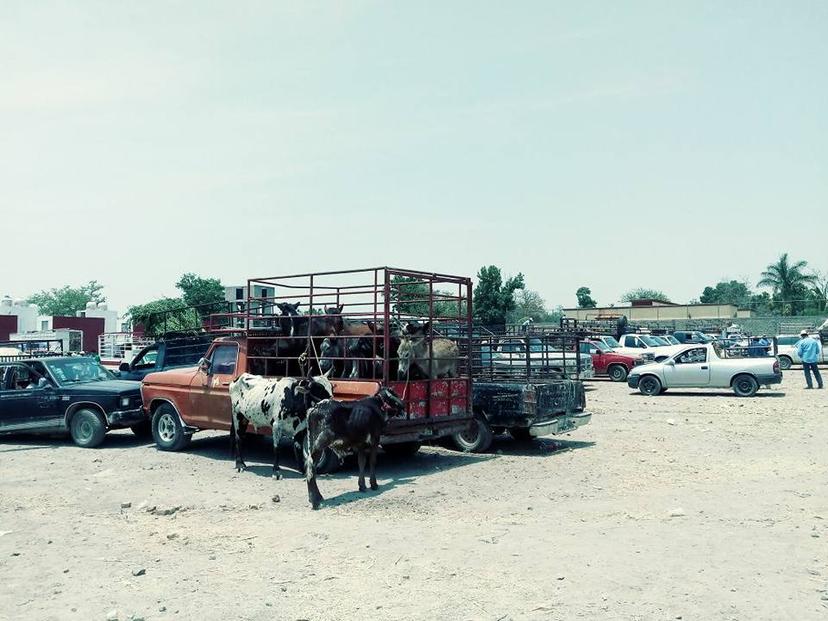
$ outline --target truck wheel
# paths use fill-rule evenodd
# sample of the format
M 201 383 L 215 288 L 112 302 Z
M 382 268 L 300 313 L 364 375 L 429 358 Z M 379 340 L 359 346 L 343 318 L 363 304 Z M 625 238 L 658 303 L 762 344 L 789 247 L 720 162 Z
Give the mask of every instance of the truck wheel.
M 151 420 L 147 420 L 140 423 L 131 426 L 130 428 L 132 432 L 136 437 L 144 439 L 152 437 L 152 427 Z
M 644 375 L 639 382 L 639 391 L 643 394 L 649 396 L 656 396 L 661 392 L 662 388 L 660 380 L 656 377 L 652 375 Z
M 793 363 L 791 358 L 787 356 L 778 356 L 779 361 L 781 370 L 787 370 L 791 369 Z
M 381 445 L 386 454 L 396 457 L 412 457 L 417 454 L 423 443 L 416 441 L 412 441 L 410 442 L 406 442 L 386 444 Z
M 732 380 L 732 387 L 736 395 L 742 397 L 751 397 L 755 395 L 759 388 L 758 383 L 754 377 L 746 374 L 738 375 Z
M 70 423 L 70 431 L 72 439 L 77 446 L 84 448 L 93 448 L 98 446 L 103 442 L 106 432 L 106 425 L 100 414 L 90 409 L 81 409 L 72 416 Z
M 533 437 L 530 433 L 528 428 L 522 427 L 510 427 L 509 430 L 509 434 L 517 441 L 528 441 L 533 439 Z
M 615 364 L 617 365 L 611 365 L 608 370 L 608 375 L 612 381 L 616 382 L 620 382 L 624 381 L 627 377 L 628 373 L 627 369 L 622 365 Z
M 163 404 L 156 409 L 152 419 L 152 435 L 157 446 L 160 450 L 167 451 L 177 451 L 183 449 L 190 443 L 192 436 L 185 433 L 180 421 L 177 413 L 171 405 L 167 404 Z
M 341 467 L 341 462 L 338 455 L 331 449 L 327 448 L 316 462 L 316 472 L 319 474 L 324 474 L 336 472 Z M 310 453 L 309 441 L 309 437 L 307 433 L 302 433 L 301 436 L 294 439 L 294 455 L 299 466 L 305 472 L 305 465 Z
M 456 433 L 452 437 L 453 442 L 458 449 L 467 452 L 484 452 L 490 448 L 493 440 L 493 433 L 489 424 L 482 414 L 476 414 L 470 425 L 469 429 L 463 432 Z

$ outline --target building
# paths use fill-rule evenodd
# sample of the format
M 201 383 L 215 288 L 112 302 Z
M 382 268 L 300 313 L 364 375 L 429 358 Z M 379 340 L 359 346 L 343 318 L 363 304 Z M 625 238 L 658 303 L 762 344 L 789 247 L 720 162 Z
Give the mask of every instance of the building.
M 4 296 L 0 301 L 0 341 L 8 341 L 11 334 L 19 332 L 32 332 L 40 329 L 38 321 L 39 313 L 38 308 L 23 300 L 14 300 L 8 296 Z
M 731 304 L 679 304 L 649 299 L 633 300 L 629 306 L 622 306 L 587 308 L 572 308 L 562 309 L 566 317 L 584 321 L 602 319 L 615 319 L 621 316 L 626 316 L 629 322 L 682 320 L 695 319 L 705 320 L 747 318 L 752 316 L 751 310 L 741 309 Z
M 253 285 L 253 289 L 251 297 L 258 300 L 251 303 L 251 311 L 256 314 L 269 315 L 275 314 L 275 304 L 273 300 L 268 298 L 275 296 L 275 288 L 273 287 L 258 285 Z M 225 301 L 238 304 L 238 310 L 243 310 L 247 299 L 247 285 L 225 286 Z

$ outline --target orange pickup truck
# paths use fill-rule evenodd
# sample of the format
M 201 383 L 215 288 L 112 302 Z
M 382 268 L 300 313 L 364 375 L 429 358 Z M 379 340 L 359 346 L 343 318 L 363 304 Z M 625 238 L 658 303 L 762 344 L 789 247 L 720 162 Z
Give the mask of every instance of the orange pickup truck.
M 216 339 L 198 366 L 179 368 L 149 374 L 143 380 L 141 390 L 144 410 L 151 418 L 153 436 L 159 449 L 173 451 L 186 448 L 195 432 L 202 430 L 229 430 L 231 426 L 231 405 L 228 386 L 237 377 L 248 370 L 247 338 L 243 336 L 230 336 Z M 471 387 L 469 378 L 385 382 L 407 403 L 405 416 L 391 419 L 382 438 L 383 448 L 387 451 L 412 455 L 418 450 L 422 441 L 450 435 L 466 430 L 472 420 L 470 402 Z M 340 400 L 353 400 L 375 394 L 382 381 L 333 379 L 334 397 Z M 301 429 L 293 441 L 298 458 L 306 453 L 305 432 Z M 259 428 L 258 433 L 269 436 L 270 428 Z

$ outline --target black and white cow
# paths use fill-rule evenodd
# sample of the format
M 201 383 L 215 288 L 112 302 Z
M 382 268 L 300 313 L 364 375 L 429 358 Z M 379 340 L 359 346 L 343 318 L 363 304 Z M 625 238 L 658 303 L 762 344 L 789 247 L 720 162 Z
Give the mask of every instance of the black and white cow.
M 338 452 L 354 450 L 358 455 L 359 473 L 358 487 L 360 492 L 366 492 L 364 471 L 367 457 L 370 461 L 370 486 L 372 490 L 378 489 L 375 473 L 376 457 L 381 435 L 389 416 L 402 413 L 406 404 L 390 389 L 382 387 L 374 396 L 351 402 L 342 402 L 331 399 L 320 402 L 309 410 L 307 420 L 310 448 L 310 454 L 305 463 L 306 480 L 308 489 L 309 500 L 314 510 L 318 509 L 323 499 L 317 484 L 315 463 L 329 446 Z
M 232 411 L 231 446 L 236 468 L 239 473 L 246 468 L 242 455 L 241 441 L 249 423 L 255 428 L 271 426 L 272 430 L 274 456 L 273 477 L 281 479 L 279 464 L 279 443 L 283 433 L 293 436 L 305 423 L 308 410 L 315 403 L 332 397 L 333 393 L 332 385 L 326 376 L 320 376 L 300 379 L 291 377 L 279 379 L 269 378 L 245 373 L 231 383 L 229 389 Z

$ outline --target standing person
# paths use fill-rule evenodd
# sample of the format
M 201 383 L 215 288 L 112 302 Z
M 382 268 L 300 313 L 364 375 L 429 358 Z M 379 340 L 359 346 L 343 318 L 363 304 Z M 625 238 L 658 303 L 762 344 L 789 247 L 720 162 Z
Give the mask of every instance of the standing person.
M 817 379 L 818 389 L 823 389 L 823 381 L 817 365 L 821 357 L 821 345 L 819 341 L 809 336 L 807 330 L 803 330 L 800 334 L 801 338 L 797 343 L 795 347 L 798 355 L 803 363 L 803 368 L 807 384 L 806 389 L 812 389 L 813 385 L 811 375 L 811 371 Z

